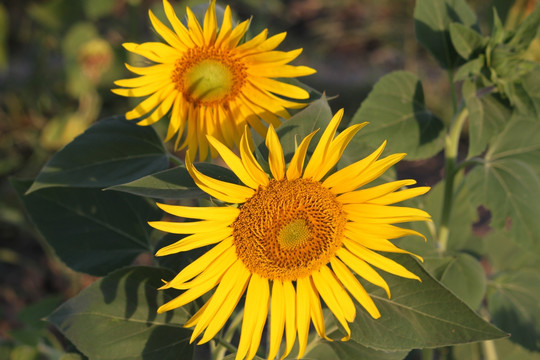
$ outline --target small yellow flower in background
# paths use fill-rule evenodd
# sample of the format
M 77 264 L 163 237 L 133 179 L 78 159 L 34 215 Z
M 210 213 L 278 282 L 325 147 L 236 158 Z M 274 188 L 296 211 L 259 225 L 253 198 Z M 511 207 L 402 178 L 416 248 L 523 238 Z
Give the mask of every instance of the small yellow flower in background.
M 373 301 L 353 273 L 382 288 L 390 295 L 389 286 L 373 267 L 409 279 L 419 279 L 416 275 L 378 252 L 409 253 L 397 247 L 389 240 L 408 235 L 422 235 L 415 231 L 396 227 L 394 223 L 430 220 L 429 214 L 416 208 L 391 206 L 395 203 L 426 193 L 430 188 L 422 187 L 398 190 L 403 187 L 414 184 L 415 180 L 401 180 L 366 188 L 362 188 L 403 158 L 406 154 L 395 154 L 380 159 L 385 143 L 369 156 L 332 174 L 326 175 L 336 165 L 349 141 L 366 123 L 349 127 L 334 138 L 343 113 L 339 111 L 333 118 L 323 134 L 312 156 L 304 169 L 304 160 L 313 132 L 301 142 L 287 168 L 281 144 L 274 129 L 271 125 L 266 137 L 271 178 L 266 174 L 253 156 L 247 128 L 241 139 L 239 157 L 212 136 L 207 139 L 244 185 L 232 184 L 209 177 L 196 170 L 191 161 L 189 150 L 186 156 L 186 166 L 197 185 L 210 195 L 226 203 L 239 204 L 239 206 L 205 207 L 191 207 L 157 204 L 166 212 L 176 216 L 201 220 L 194 222 L 177 222 L 157 221 L 149 224 L 157 229 L 174 234 L 192 234 L 158 251 L 157 257 L 215 244 L 210 250 L 185 268 L 162 287 L 186 290 L 183 294 L 158 308 L 160 313 L 183 306 L 216 288 L 209 300 L 184 326 L 194 328 L 191 342 L 203 334 L 199 344 L 209 341 L 220 331 L 247 290 L 237 359 L 252 359 L 256 354 L 269 311 L 269 360 L 276 356 L 285 332 L 286 345 L 283 357 L 289 354 L 298 335 L 300 357 L 304 354 L 311 321 L 320 336 L 326 338 L 320 297 L 348 333 L 342 340 L 350 338 L 349 322 L 355 320 L 356 310 L 351 294 L 374 319 L 381 316 Z
M 175 148 L 180 149 L 186 147 L 194 154 L 198 151 L 200 159 L 205 159 L 210 149 L 205 135 L 210 135 L 230 147 L 238 145 L 245 124 L 255 129 L 261 136 L 265 136 L 267 128 L 260 119 L 276 127 L 281 123 L 279 117 L 286 118 L 290 116 L 287 110 L 304 107 L 305 103 L 294 101 L 309 99 L 309 93 L 303 89 L 274 79 L 295 77 L 313 74 L 315 70 L 305 66 L 287 65 L 300 54 L 302 49 L 285 52 L 273 50 L 284 40 L 286 33 L 281 33 L 268 38 L 266 29 L 246 43 L 240 43 L 249 28 L 249 19 L 234 27 L 230 7 L 226 7 L 221 26 L 218 30 L 215 8 L 215 0 L 212 0 L 206 12 L 202 28 L 191 9 L 187 8 L 187 29 L 179 20 L 168 1 L 163 0 L 166 16 L 173 30 L 161 23 L 150 10 L 149 16 L 154 28 L 167 43 L 151 42 L 141 44 L 125 43 L 124 47 L 129 51 L 142 56 L 157 64 L 145 67 L 125 66 L 140 77 L 115 81 L 120 88 L 112 90 L 118 95 L 130 97 L 150 96 L 125 115 L 127 119 L 141 119 L 139 125 L 150 125 L 158 121 L 171 111 L 166 142 L 176 135 Z M 215 150 L 210 148 L 212 157 L 216 156 Z

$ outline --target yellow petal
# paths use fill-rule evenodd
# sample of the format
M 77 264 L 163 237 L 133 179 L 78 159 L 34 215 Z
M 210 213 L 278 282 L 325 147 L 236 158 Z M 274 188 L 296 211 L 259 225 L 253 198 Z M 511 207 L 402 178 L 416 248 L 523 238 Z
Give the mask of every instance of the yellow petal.
M 157 311 L 159 315 L 160 314 L 167 311 L 183 306 L 188 303 L 194 300 L 207 293 L 219 283 L 221 277 L 216 277 L 210 281 L 191 288 L 172 300 L 159 307 Z
M 381 176 L 385 172 L 392 166 L 404 158 L 407 154 L 401 153 L 390 155 L 382 159 L 376 161 L 363 172 L 361 177 L 358 178 L 358 181 L 353 182 L 356 187 L 354 189 L 358 188 L 368 183 Z
M 149 66 L 139 67 L 129 65 L 129 64 L 125 63 L 126 68 L 130 71 L 138 75 L 150 75 L 149 78 L 155 78 L 155 76 L 163 75 L 164 76 L 170 76 L 170 72 L 173 70 L 171 64 L 158 64 Z M 124 85 L 118 85 L 121 86 L 126 86 Z M 130 87 L 132 86 L 127 86 Z
M 228 206 L 220 207 L 200 207 L 184 206 L 156 203 L 157 206 L 164 211 L 175 216 L 188 218 L 206 220 L 227 220 L 234 221 L 239 214 L 240 210 L 237 208 Z
M 187 14 L 189 34 L 194 43 L 198 46 L 202 46 L 205 45 L 203 31 L 196 17 L 189 7 L 186 7 L 186 14 Z
M 346 265 L 363 278 L 373 284 L 382 288 L 386 291 L 388 297 L 390 298 L 390 290 L 388 285 L 384 279 L 369 265 L 363 260 L 359 258 L 348 250 L 344 248 L 340 248 L 336 253 L 336 254 Z
M 142 44 L 130 43 L 123 43 L 124 48 L 130 52 L 140 55 L 154 62 L 159 63 L 173 63 L 183 54 L 176 49 L 170 46 L 163 43 L 157 42 L 147 42 Z
M 199 187 L 208 194 L 226 202 L 235 203 L 242 203 L 254 195 L 254 190 L 246 187 L 214 179 L 203 174 L 196 170 L 191 161 L 188 150 L 185 160 L 186 167 L 197 185 Z
M 173 88 L 166 86 L 165 87 L 156 92 L 136 106 L 133 110 L 127 112 L 125 116 L 127 120 L 131 120 L 139 118 L 144 116 L 151 112 L 167 98 L 172 93 Z
M 211 0 L 206 12 L 205 15 L 203 27 L 203 33 L 205 41 L 205 44 L 212 44 L 216 38 L 217 28 L 217 22 L 215 8 L 215 0 Z
M 231 10 L 229 5 L 227 5 L 224 12 L 222 24 L 219 30 L 215 44 L 216 48 L 220 48 L 222 46 L 223 42 L 230 34 L 232 30 L 232 15 Z
M 193 315 L 184 325 L 185 328 L 189 328 L 195 326 L 200 318 L 202 314 L 203 314 L 207 307 L 209 302 L 211 301 L 212 297 L 210 297 L 210 299 Z
M 118 95 L 128 97 L 140 97 L 147 96 L 167 87 L 170 83 L 155 82 L 148 85 L 143 86 L 135 88 L 125 88 L 111 89 L 112 92 Z
M 260 185 L 265 186 L 269 183 L 268 175 L 264 172 L 262 168 L 255 158 L 251 149 L 249 139 L 249 131 L 246 127 L 241 139 L 239 148 L 242 161 L 246 170 L 250 173 L 251 177 Z
M 358 188 L 353 180 L 360 178 L 362 173 L 375 161 L 376 161 L 383 151 L 386 144 L 386 140 L 380 147 L 367 157 L 352 164 L 332 174 L 322 183 L 324 187 L 331 188 L 334 193 L 339 194 L 352 191 Z
M 165 140 L 165 142 L 169 141 L 176 133 L 180 138 L 183 132 L 185 123 L 184 118 L 184 101 L 181 96 L 177 96 L 173 105 L 173 108 Z
M 177 90 L 172 90 L 174 91 L 168 94 L 168 95 L 154 111 L 147 117 L 136 123 L 139 125 L 144 126 L 151 125 L 158 121 L 167 115 L 171 109 L 172 105 L 178 94 Z
M 267 34 L 268 30 L 264 29 L 260 34 L 248 41 L 238 46 L 235 50 L 240 54 L 245 55 L 253 53 L 260 53 L 269 51 L 274 49 L 282 43 L 286 36 L 286 32 L 284 32 L 274 35 L 267 39 Z
M 400 219 L 411 219 L 408 221 L 416 221 L 429 220 L 430 216 L 428 213 L 420 209 L 408 207 L 391 206 L 366 203 L 362 203 L 360 204 L 344 204 L 343 207 L 347 214 L 349 219 L 355 221 L 362 221 L 363 219 L 378 218 L 384 218 L 389 219 L 393 218 Z
M 175 283 L 174 286 L 175 289 L 183 290 L 198 286 L 201 284 L 211 280 L 216 277 L 222 277 L 228 270 L 238 259 L 235 248 L 231 247 L 217 257 L 214 261 L 210 263 L 206 269 L 205 269 L 196 277 L 193 280 L 182 283 Z
M 180 41 L 181 41 L 188 47 L 193 47 L 197 45 L 192 41 L 188 31 L 176 15 L 172 7 L 168 1 L 164 0 L 163 4 L 165 11 L 166 16 L 172 26 Z
M 253 189 L 258 189 L 259 184 L 250 174 L 246 169 L 241 159 L 232 152 L 231 150 L 214 138 L 208 135 L 207 138 L 210 143 L 217 151 L 224 161 L 228 166 L 238 177 L 245 185 Z
M 305 169 L 303 177 L 308 179 L 313 178 L 318 174 L 319 170 L 323 165 L 326 159 L 327 154 L 332 140 L 336 132 L 344 112 L 342 108 L 335 114 L 326 128 L 323 133 L 316 147 L 314 152 Z
M 372 265 L 380 269 L 392 274 L 406 278 L 413 279 L 420 281 L 422 280 L 419 277 L 411 272 L 401 265 L 394 261 L 377 253 L 366 248 L 346 238 L 342 240 L 346 247 L 357 256 Z
M 335 274 L 341 282 L 347 289 L 355 298 L 368 312 L 374 319 L 378 319 L 381 315 L 377 308 L 372 299 L 364 288 L 356 278 L 342 262 L 336 257 L 333 257 L 330 261 Z
M 170 281 L 159 289 L 173 288 L 178 285 L 185 283 L 193 278 L 197 276 L 210 266 L 213 262 L 227 250 L 233 246 L 232 237 L 229 237 L 218 244 L 194 261 L 188 265 Z
M 270 125 L 267 133 L 266 140 L 266 146 L 269 152 L 268 158 L 270 169 L 274 179 L 279 180 L 283 179 L 285 174 L 285 163 L 283 151 L 282 147 L 274 127 Z
M 325 155 L 325 159 L 318 170 L 313 177 L 314 180 L 319 180 L 323 178 L 337 163 L 341 157 L 346 147 L 354 135 L 363 127 L 368 123 L 365 122 L 361 124 L 354 125 L 346 129 L 335 138 L 331 143 Z
M 179 222 L 157 221 L 148 222 L 148 224 L 156 229 L 166 232 L 174 234 L 189 234 L 209 232 L 214 231 L 217 229 L 223 229 L 229 226 L 232 223 L 228 220 L 222 220 L 218 221 L 210 220 L 204 220 L 206 221 L 186 222 Z
M 282 355 L 280 360 L 282 360 L 289 354 L 292 349 L 295 342 L 296 336 L 297 327 L 296 320 L 296 296 L 294 287 L 290 281 L 285 281 L 283 285 L 285 304 L 285 321 L 286 343 L 286 349 Z
M 388 194 L 375 199 L 369 202 L 375 204 L 384 205 L 393 204 L 399 202 L 422 195 L 426 193 L 430 190 L 430 187 L 417 187 L 413 188 L 407 189 L 401 191 Z
M 178 39 L 178 36 L 167 27 L 153 14 L 151 10 L 149 10 L 149 17 L 154 28 L 159 35 L 171 46 L 179 50 L 184 50 L 188 48 Z
M 306 66 L 280 65 L 271 65 L 264 63 L 262 64 L 252 65 L 247 68 L 246 72 L 248 75 L 264 77 L 277 78 L 287 78 L 305 76 L 313 74 L 317 71 L 316 70 Z
M 283 284 L 280 280 L 273 280 L 270 309 L 270 347 L 267 359 L 275 359 L 280 346 L 283 335 L 285 322 L 285 296 Z
M 388 239 L 394 239 L 405 236 L 411 235 L 415 236 L 419 236 L 426 240 L 424 235 L 414 230 L 401 228 L 393 225 L 387 224 L 376 224 L 364 222 L 350 222 L 346 225 L 349 226 L 356 232 L 366 234 L 366 236 L 377 237 Z
M 345 229 L 344 235 L 349 239 L 352 240 L 365 247 L 372 250 L 379 251 L 395 253 L 402 253 L 412 255 L 416 257 L 421 261 L 423 261 L 422 257 L 400 248 L 396 246 L 392 243 L 386 239 L 367 236 L 364 234 L 360 234 L 354 231 L 352 226 Z
M 228 227 L 221 229 L 203 233 L 199 233 L 188 236 L 174 243 L 159 249 L 155 255 L 156 256 L 163 256 L 181 252 L 187 251 L 209 245 L 214 244 L 223 240 L 232 235 L 232 228 Z
M 318 130 L 316 130 L 304 138 L 296 150 L 289 164 L 287 169 L 286 176 L 288 180 L 292 180 L 300 178 L 302 175 L 303 167 L 305 159 L 306 154 L 311 140 Z
M 310 297 L 309 293 L 311 286 L 309 277 L 297 279 L 297 293 L 296 299 L 298 339 L 299 349 L 297 358 L 302 358 L 306 349 L 309 331 L 311 309 L 310 308 Z
M 402 180 L 398 181 L 395 181 L 372 187 L 371 188 L 363 189 L 357 191 L 345 193 L 337 197 L 338 200 L 343 203 L 360 203 L 367 202 L 393 192 L 399 189 L 404 186 L 414 185 L 417 182 L 414 180 Z
M 301 48 L 293 50 L 287 52 L 281 51 L 268 51 L 250 54 L 242 56 L 242 60 L 249 66 L 252 64 L 258 64 L 265 63 L 274 66 L 282 64 L 286 64 L 297 58 L 301 54 L 302 50 Z
M 248 80 L 255 86 L 264 90 L 272 92 L 276 94 L 296 99 L 309 99 L 309 93 L 305 90 L 297 86 L 278 81 L 272 79 L 261 77 L 249 77 Z
M 263 278 L 256 274 L 252 274 L 251 279 L 249 283 L 245 302 L 243 320 L 239 345 L 236 359 L 243 359 L 247 355 L 247 359 L 250 359 L 254 356 L 253 349 L 256 351 L 260 342 L 262 331 L 267 315 L 269 296 L 268 280 Z
M 331 271 L 325 266 L 323 266 L 320 271 L 316 271 L 312 273 L 313 281 L 320 295 L 323 299 L 336 318 L 348 334 L 340 340 L 345 341 L 350 338 L 350 329 L 348 325 L 348 321 L 353 321 L 355 316 L 355 307 L 347 293 L 341 298 L 337 298 L 337 288 L 342 286 L 339 284 L 334 284 L 335 281 L 329 280 L 334 276 L 326 273 L 326 270 Z M 343 288 L 340 289 L 344 292 Z M 346 299 L 348 299 L 349 304 Z
M 153 83 L 160 83 L 162 84 L 167 81 L 170 77 L 170 68 L 166 71 L 162 71 L 162 72 L 150 75 L 145 75 L 134 78 L 122 79 L 114 81 L 114 84 L 121 87 L 129 87 L 134 88 L 139 87 L 146 86 Z
M 277 102 L 272 100 L 264 90 L 255 87 L 248 82 L 245 82 L 242 95 L 247 103 L 251 103 L 257 106 L 262 109 L 265 109 L 274 114 L 281 117 L 287 118 L 289 114 L 286 109 Z
M 314 281 L 310 281 L 310 286 L 311 288 L 309 292 L 310 298 L 310 309 L 311 309 L 310 313 L 313 324 L 319 336 L 325 339 L 325 340 L 332 341 L 331 339 L 326 336 L 324 318 L 320 301 L 319 294 L 313 282 Z
M 204 314 L 200 318 L 193 332 L 191 342 L 206 328 L 204 335 L 198 343 L 199 345 L 207 342 L 212 339 L 223 326 L 237 305 L 245 290 L 250 277 L 250 273 L 239 260 L 229 268 L 223 277 L 219 285 L 214 293 L 213 298 Z
M 230 49 L 231 49 L 235 48 L 239 41 L 243 38 L 246 33 L 248 29 L 250 24 L 250 20 L 246 20 L 236 26 L 231 32 L 227 40 L 227 44 L 223 45 Z

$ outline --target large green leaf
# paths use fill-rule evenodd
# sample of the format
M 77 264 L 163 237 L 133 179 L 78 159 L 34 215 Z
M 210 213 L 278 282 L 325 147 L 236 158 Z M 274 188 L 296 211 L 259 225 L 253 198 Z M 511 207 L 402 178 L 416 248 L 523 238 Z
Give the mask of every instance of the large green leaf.
M 469 27 L 459 23 L 451 23 L 449 27 L 449 32 L 451 39 L 453 45 L 458 54 L 465 60 L 469 59 L 472 55 L 480 51 L 482 48 L 487 43 L 487 39 L 485 39 L 475 30 Z
M 508 231 L 502 230 L 497 231 L 493 231 L 483 238 L 482 240 L 484 244 L 484 253 L 493 272 L 509 271 L 508 270 L 514 271 L 525 268 L 534 268 L 540 271 L 540 253 L 519 247 Z
M 114 117 L 99 121 L 53 156 L 40 172 L 28 192 L 49 187 L 76 187 L 99 188 L 125 183 L 167 168 L 168 160 L 166 152 L 160 139 L 152 127 L 144 127 L 120 117 Z
M 11 180 L 33 222 L 62 261 L 75 270 L 102 277 L 111 271 L 130 264 L 140 253 L 151 251 L 150 238 L 151 229 L 146 221 L 160 220 L 161 212 L 147 200 L 132 195 L 115 192 L 105 192 L 98 189 L 64 188 L 50 188 L 24 195 L 30 185 L 30 182 Z
M 425 259 L 425 266 L 431 273 L 435 277 L 452 291 L 470 307 L 473 309 L 478 309 L 484 297 L 486 289 L 486 276 L 482 266 L 474 257 L 464 253 L 455 256 L 440 258 L 429 258 Z
M 509 120 L 510 116 L 510 110 L 496 96 L 489 93 L 485 89 L 478 91 L 477 86 L 474 81 L 469 80 L 464 82 L 462 90 L 466 106 L 469 113 L 469 144 L 468 157 L 479 155 L 485 150 L 487 145 L 504 127 Z
M 46 319 L 55 326 L 82 352 L 91 359 L 110 360 L 147 359 L 190 359 L 194 348 L 189 345 L 190 331 L 182 326 L 190 316 L 184 307 L 162 314 L 157 314 L 157 307 L 173 298 L 168 292 L 156 290 L 162 285 L 161 278 L 171 278 L 173 274 L 166 270 L 147 267 L 133 267 L 119 270 L 98 281 L 61 306 Z
M 415 31 L 418 42 L 426 48 L 435 58 L 443 68 L 455 68 L 459 57 L 451 41 L 449 27 L 453 22 L 462 24 L 468 27 L 476 27 L 476 16 L 465 0 L 417 0 L 414 11 Z
M 115 190 L 152 198 L 169 199 L 179 199 L 188 198 L 205 197 L 208 195 L 198 188 L 185 167 L 178 167 L 169 169 L 153 174 L 144 177 L 131 182 L 110 187 L 106 190 Z M 207 175 L 213 178 L 232 183 L 240 183 L 235 174 L 229 169 L 216 165 L 208 163 L 199 163 L 195 165 L 198 170 Z
M 438 347 L 504 337 L 506 334 L 486 322 L 465 304 L 431 276 L 409 255 L 390 256 L 421 278 L 422 282 L 391 276 L 385 276 L 392 293 L 392 299 L 387 299 L 384 291 L 378 288 L 374 290 L 371 286 L 367 286 L 381 314 L 379 319 L 372 319 L 366 311 L 358 307 L 357 318 L 351 325 L 352 339 L 360 344 L 374 349 L 389 351 L 407 350 L 415 348 Z
M 469 189 L 472 203 L 478 205 L 483 204 L 490 210 L 492 215 L 491 226 L 497 229 L 504 229 L 510 227 L 510 232 L 517 244 L 525 248 L 538 251 L 540 247 L 540 221 L 540 167 L 540 123 L 516 118 L 509 122 L 505 128 L 493 141 L 485 157 L 483 164 L 477 166 L 470 171 L 465 182 Z
M 350 143 L 361 143 L 373 147 L 379 146 L 384 140 L 388 140 L 386 150 L 393 153 L 400 152 L 406 152 L 408 160 L 431 157 L 443 148 L 443 123 L 426 108 L 422 86 L 420 81 L 413 73 L 398 71 L 387 75 L 377 82 L 372 90 L 352 119 L 350 124 L 358 124 L 366 121 L 370 123 Z
M 488 306 L 493 322 L 502 329 L 511 333 L 510 340 L 519 344 L 530 350 L 540 351 L 540 271 L 536 269 L 522 269 L 502 274 L 495 279 L 490 285 L 488 300 Z

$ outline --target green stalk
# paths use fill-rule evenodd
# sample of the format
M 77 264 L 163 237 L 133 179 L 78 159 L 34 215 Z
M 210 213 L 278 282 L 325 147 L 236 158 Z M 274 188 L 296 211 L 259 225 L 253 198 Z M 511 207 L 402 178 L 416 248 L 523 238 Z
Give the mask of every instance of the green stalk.
M 457 163 L 458 148 L 461 132 L 465 121 L 468 115 L 468 111 L 467 108 L 463 108 L 453 122 L 445 140 L 445 174 L 444 195 L 441 219 L 439 234 L 438 239 L 441 252 L 442 252 L 446 249 L 449 236 L 449 222 L 454 194 L 454 179 L 458 168 Z

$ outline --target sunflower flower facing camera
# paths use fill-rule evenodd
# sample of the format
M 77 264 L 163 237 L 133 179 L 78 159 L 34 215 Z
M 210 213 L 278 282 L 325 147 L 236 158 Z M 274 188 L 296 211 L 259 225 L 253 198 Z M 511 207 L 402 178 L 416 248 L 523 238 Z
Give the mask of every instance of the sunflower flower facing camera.
M 407 235 L 422 235 L 414 231 L 397 227 L 395 223 L 430 220 L 430 215 L 419 209 L 391 205 L 427 192 L 429 187 L 400 188 L 415 184 L 415 180 L 401 180 L 371 187 L 365 186 L 403 158 L 405 154 L 396 154 L 381 158 L 385 143 L 369 156 L 335 172 L 331 172 L 351 139 L 366 123 L 352 126 L 335 136 L 343 111 L 335 115 L 322 135 L 310 159 L 304 164 L 309 144 L 316 132 L 310 133 L 298 146 L 289 164 L 285 163 L 283 149 L 274 128 L 270 126 L 266 139 L 270 174 L 266 173 L 253 155 L 247 128 L 240 140 L 239 157 L 214 137 L 208 136 L 209 142 L 244 185 L 229 183 L 204 175 L 193 166 L 189 151 L 186 158 L 186 166 L 195 182 L 203 190 L 226 205 L 211 207 L 192 207 L 158 204 L 165 212 L 176 216 L 200 220 L 193 222 L 178 222 L 160 221 L 149 223 L 155 228 L 169 233 L 190 235 L 158 251 L 157 257 L 211 245 L 211 249 L 185 268 L 162 287 L 185 290 L 182 294 L 160 307 L 158 311 L 163 312 L 180 307 L 215 289 L 209 299 L 184 326 L 194 327 L 191 342 L 202 335 L 199 344 L 209 341 L 221 330 L 245 293 L 243 320 L 236 359 L 252 359 L 257 352 L 269 312 L 269 359 L 275 358 L 285 336 L 285 348 L 282 358 L 289 354 L 298 337 L 300 359 L 305 352 L 311 322 L 320 337 L 326 338 L 321 298 L 347 333 L 342 341 L 350 338 L 349 323 L 355 319 L 356 309 L 352 297 L 375 319 L 381 316 L 375 304 L 355 275 L 380 287 L 390 296 L 389 286 L 375 268 L 404 278 L 419 280 L 417 276 L 398 263 L 384 256 L 379 252 L 408 253 L 394 245 L 390 240 Z
M 149 10 L 149 16 L 155 30 L 166 42 L 125 43 L 124 47 L 131 52 L 142 56 L 154 63 L 150 66 L 138 67 L 125 64 L 129 70 L 140 76 L 116 81 L 117 88 L 112 92 L 125 97 L 148 97 L 126 114 L 126 119 L 138 119 L 139 125 L 152 125 L 170 113 L 166 142 L 176 136 L 175 149 L 187 147 L 193 155 L 198 152 L 200 159 L 206 159 L 210 152 L 213 158 L 218 153 L 209 146 L 206 135 L 209 135 L 230 147 L 238 145 L 245 125 L 249 125 L 264 137 L 268 128 L 263 123 L 279 126 L 281 119 L 290 117 L 288 109 L 297 109 L 306 105 L 305 100 L 309 98 L 308 92 L 300 87 L 280 81 L 274 78 L 291 78 L 313 74 L 315 70 L 305 66 L 294 66 L 287 64 L 298 57 L 302 49 L 285 52 L 276 50 L 287 34 L 282 33 L 269 37 L 266 29 L 248 41 L 242 42 L 249 28 L 249 19 L 234 26 L 230 7 L 226 7 L 220 27 L 218 27 L 214 0 L 210 4 L 206 12 L 202 26 L 189 7 L 187 9 L 187 27 L 179 20 L 168 0 L 163 0 L 165 14 L 172 28 L 165 25 Z

